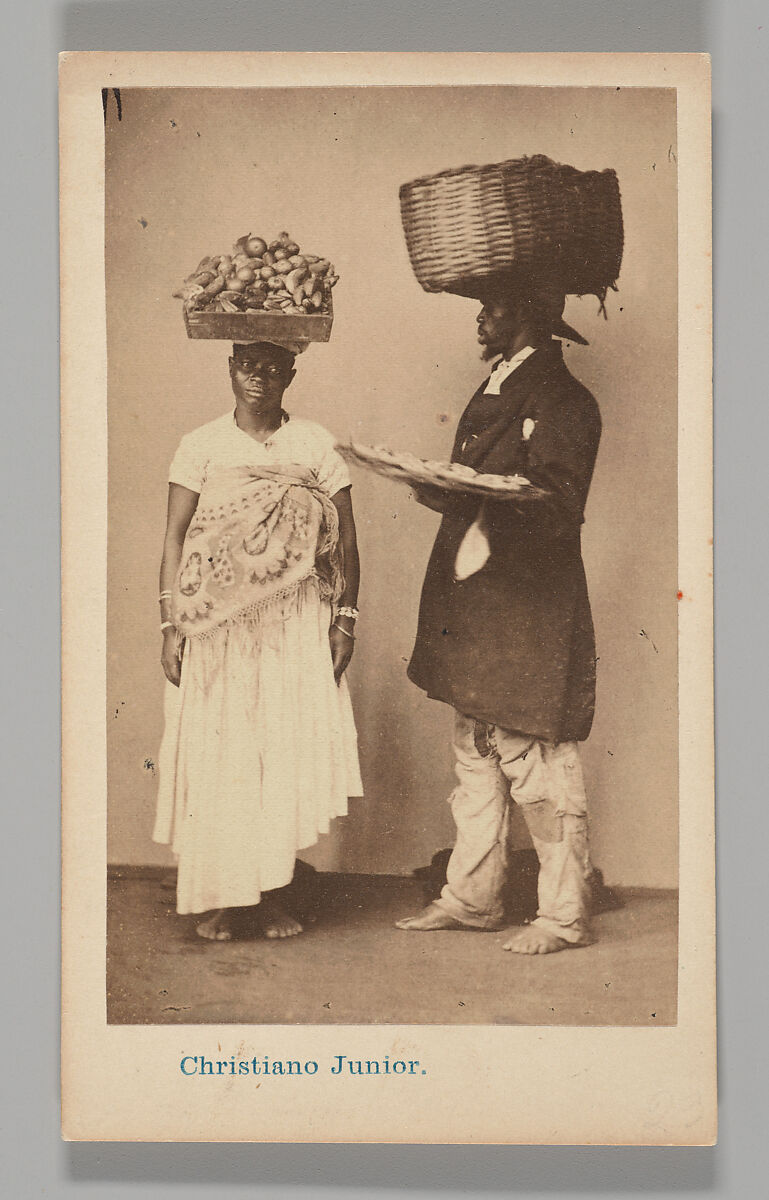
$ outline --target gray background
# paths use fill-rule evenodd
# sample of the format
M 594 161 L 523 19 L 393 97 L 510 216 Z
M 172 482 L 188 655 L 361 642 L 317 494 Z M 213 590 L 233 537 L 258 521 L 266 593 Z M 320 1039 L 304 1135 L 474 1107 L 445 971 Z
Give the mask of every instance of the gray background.
M 762 628 L 766 539 L 754 535 L 766 510 L 764 459 L 767 436 L 762 331 L 755 316 L 766 309 L 765 161 L 769 16 L 759 0 L 661 3 L 589 2 L 520 4 L 376 3 L 101 3 L 61 6 L 39 0 L 15 7 L 7 27 L 3 81 L 6 191 L 2 325 L 7 368 L 2 477 L 7 488 L 3 721 L 5 947 L 4 1139 L 13 1147 L 2 1173 L 9 1196 L 222 1195 L 243 1192 L 290 1197 L 308 1188 L 315 1194 L 405 1191 L 411 1194 L 630 1195 L 744 1196 L 761 1193 L 769 1165 L 765 1137 L 767 959 L 762 903 L 766 904 L 766 735 L 763 726 L 768 658 Z M 678 1151 L 514 1148 L 175 1146 L 62 1146 L 58 1139 L 58 699 L 58 585 L 56 292 L 52 282 L 56 257 L 56 52 L 87 49 L 608 50 L 702 50 L 714 56 L 717 527 L 717 724 L 718 730 L 721 1133 L 717 1149 Z

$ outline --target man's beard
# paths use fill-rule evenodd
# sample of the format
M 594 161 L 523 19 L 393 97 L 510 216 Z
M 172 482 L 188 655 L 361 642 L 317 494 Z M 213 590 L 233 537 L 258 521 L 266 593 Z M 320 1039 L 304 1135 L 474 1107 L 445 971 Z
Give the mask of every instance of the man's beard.
M 499 355 L 500 350 L 489 345 L 483 345 L 480 356 L 482 361 L 489 361 Z

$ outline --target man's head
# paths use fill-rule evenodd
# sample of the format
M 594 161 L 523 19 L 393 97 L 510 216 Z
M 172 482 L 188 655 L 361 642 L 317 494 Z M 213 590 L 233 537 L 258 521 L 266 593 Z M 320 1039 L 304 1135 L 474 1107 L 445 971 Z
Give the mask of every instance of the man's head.
M 259 415 L 270 415 L 280 411 L 283 394 L 295 376 L 294 353 L 281 346 L 266 341 L 246 344 L 235 344 L 229 362 L 230 375 L 236 402 L 247 410 Z
M 483 297 L 483 306 L 477 316 L 478 330 L 478 340 L 482 347 L 482 358 L 487 361 L 501 354 L 505 357 L 510 357 L 529 342 L 529 332 L 525 317 L 525 309 L 523 303 L 515 296 L 497 296 L 489 294 Z
M 565 303 L 565 294 L 557 285 L 519 272 L 478 283 L 475 294 L 484 304 L 478 316 L 478 339 L 483 347 L 482 358 L 490 359 L 500 354 L 508 358 L 529 344 L 535 347 L 548 342 L 554 335 L 585 344 L 585 340 L 561 319 Z

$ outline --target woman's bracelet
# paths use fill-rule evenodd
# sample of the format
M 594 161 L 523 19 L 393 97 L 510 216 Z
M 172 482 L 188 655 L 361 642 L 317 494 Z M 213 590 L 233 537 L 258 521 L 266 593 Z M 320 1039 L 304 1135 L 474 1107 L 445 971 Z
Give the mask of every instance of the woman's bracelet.
M 349 618 L 354 621 L 358 619 L 359 613 L 358 607 L 353 606 L 344 606 L 337 609 L 336 616 L 344 616 Z
M 162 621 L 160 627 L 161 632 L 168 628 L 175 628 L 174 622 L 170 621 Z
M 338 630 L 344 634 L 344 635 L 352 640 L 355 640 L 355 635 L 346 630 L 341 626 L 333 622 L 332 627 Z

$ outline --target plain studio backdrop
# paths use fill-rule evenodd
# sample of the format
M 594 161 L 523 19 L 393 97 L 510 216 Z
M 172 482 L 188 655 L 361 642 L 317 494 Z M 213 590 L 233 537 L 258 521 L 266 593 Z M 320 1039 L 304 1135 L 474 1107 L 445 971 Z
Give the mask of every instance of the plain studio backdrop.
M 599 656 L 596 720 L 583 754 L 589 792 L 593 857 L 610 883 L 668 888 L 677 884 L 677 329 L 675 92 L 661 89 L 479 87 L 268 89 L 121 89 L 121 119 L 110 95 L 106 122 L 106 265 L 109 373 L 108 860 L 120 864 L 171 864 L 170 850 L 151 843 L 163 694 L 157 592 L 170 460 L 182 434 L 232 409 L 227 342 L 187 340 L 175 289 L 205 255 L 229 252 L 235 239 L 250 231 L 271 241 L 283 229 L 306 251 L 331 258 L 339 273 L 332 340 L 301 355 L 285 403 L 289 412 L 318 421 L 339 436 L 447 460 L 459 414 L 486 373 L 475 337 L 476 301 L 422 292 L 409 266 L 398 206 L 399 184 L 442 169 L 542 153 L 581 169 L 615 168 L 622 193 L 626 243 L 618 293 L 608 293 L 606 322 L 594 297 L 568 299 L 565 316 L 591 343 L 564 347 L 569 368 L 597 398 L 605 426 L 582 534 Z M 429 699 L 406 679 L 423 576 L 439 517 L 417 504 L 404 486 L 352 469 L 362 566 L 358 639 L 349 675 L 366 793 L 305 858 L 323 869 L 406 874 L 454 839 L 447 798 L 453 785 L 450 708 Z

